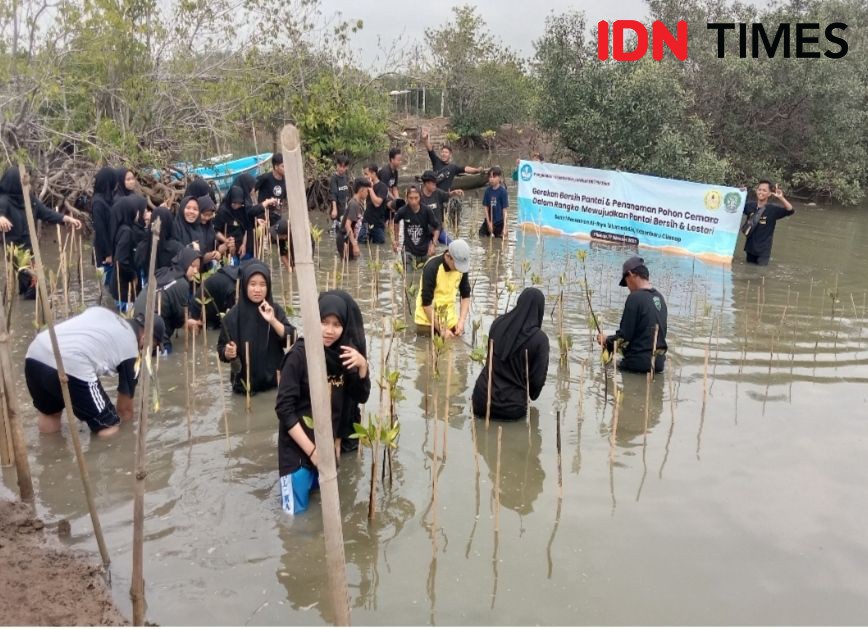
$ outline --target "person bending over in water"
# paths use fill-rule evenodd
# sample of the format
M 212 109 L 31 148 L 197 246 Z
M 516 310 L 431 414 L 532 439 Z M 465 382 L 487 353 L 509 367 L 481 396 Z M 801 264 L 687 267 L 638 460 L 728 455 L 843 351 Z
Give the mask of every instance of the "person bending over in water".
M 232 386 L 234 393 L 245 394 L 249 378 L 250 395 L 275 388 L 277 384 L 277 373 L 283 358 L 287 335 L 294 339 L 295 331 L 281 306 L 275 304 L 272 297 L 270 272 L 262 262 L 252 260 L 240 268 L 241 281 L 239 302 L 229 310 L 223 320 L 217 347 L 220 360 L 232 364 Z
M 656 346 L 653 347 L 655 372 L 663 372 L 665 362 L 667 323 L 668 316 L 666 304 L 662 294 L 651 285 L 649 272 L 642 258 L 634 255 L 623 264 L 620 286 L 629 288 L 630 294 L 626 301 L 619 328 L 614 335 L 606 337 L 599 333 L 598 342 L 610 351 L 614 351 L 614 344 L 617 339 L 623 351 L 623 357 L 617 365 L 622 371 L 648 373 L 651 369 L 655 324 L 657 328 Z
M 463 335 L 464 329 L 470 306 L 471 287 L 468 276 L 470 265 L 470 247 L 464 239 L 453 240 L 445 253 L 430 258 L 424 265 L 417 298 L 414 319 L 420 333 L 431 332 L 432 322 L 434 331 L 445 338 Z M 460 296 L 460 316 L 456 311 L 455 305 L 456 291 Z
M 327 376 L 330 392 L 332 428 L 335 439 L 335 455 L 339 457 L 341 438 L 348 436 L 347 426 L 361 421 L 359 406 L 367 401 L 370 393 L 370 375 L 366 355 L 365 337 L 360 311 L 354 299 L 343 291 L 329 291 L 320 294 L 319 303 Z M 278 454 L 282 509 L 289 514 L 301 513 L 308 509 L 310 491 L 318 487 L 316 468 L 319 462 L 319 453 L 315 442 L 313 429 L 306 424 L 304 417 L 312 417 L 312 407 L 304 337 L 287 352 L 282 368 L 275 409 L 279 423 Z
M 57 325 L 55 329 L 60 353 L 68 380 L 70 398 L 75 416 L 87 423 L 92 432 L 101 437 L 113 436 L 119 429 L 119 422 L 133 419 L 133 399 L 137 380 L 136 359 L 144 345 L 145 318 L 143 313 L 128 321 L 107 308 L 95 306 Z M 25 376 L 27 387 L 38 412 L 38 425 L 40 433 L 55 433 L 61 430 L 61 414 L 65 406 L 49 331 L 39 332 L 28 348 L 25 361 Z M 99 376 L 118 373 L 117 409 L 100 383 Z M 162 317 L 154 316 L 153 343 L 158 346 L 165 333 Z
M 526 416 L 528 399 L 536 401 L 545 383 L 549 358 L 549 343 L 547 335 L 541 330 L 546 299 L 540 290 L 530 287 L 522 292 L 513 310 L 495 319 L 491 326 L 489 336 L 489 351 L 493 355 L 489 365 L 488 359 L 477 379 L 472 396 L 473 413 L 478 417 L 485 417 L 487 412 L 489 372 L 491 368 L 491 408 L 490 415 L 491 419 L 514 420 Z

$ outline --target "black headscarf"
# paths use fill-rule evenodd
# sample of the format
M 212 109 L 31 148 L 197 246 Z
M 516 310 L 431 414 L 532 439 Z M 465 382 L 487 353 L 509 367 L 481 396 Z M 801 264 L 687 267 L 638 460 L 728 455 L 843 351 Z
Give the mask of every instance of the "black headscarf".
M 23 211 L 25 207 L 22 184 L 21 186 L 20 173 L 17 166 L 10 166 L 5 172 L 0 180 L 0 194 L 6 195 L 9 203 L 19 211 Z
M 265 299 L 274 309 L 275 317 L 282 322 L 286 322 L 286 316 L 282 308 L 273 302 L 271 276 L 268 267 L 258 260 L 251 260 L 240 268 L 240 279 L 239 302 L 227 313 L 224 323 L 238 349 L 238 356 L 245 362 L 245 342 L 250 343 L 250 378 L 253 391 L 258 391 L 274 386 L 276 372 L 280 367 L 284 354 L 284 341 L 278 337 L 271 325 L 264 320 L 259 311 L 259 304 L 254 303 L 247 297 L 247 286 L 254 275 L 260 274 L 265 278 L 267 286 Z M 286 330 L 286 334 L 291 334 L 292 330 L 290 325 Z M 242 370 L 241 377 L 246 377 L 246 373 Z
M 175 218 L 174 231 L 174 236 L 183 246 L 189 246 L 194 242 L 198 242 L 201 250 L 203 245 L 202 241 L 203 237 L 200 219 L 200 213 L 198 213 L 193 223 L 188 223 L 185 217 L 185 208 L 187 204 L 191 199 L 197 201 L 197 208 L 200 207 L 197 199 L 187 195 L 181 201 Z
M 116 199 L 111 208 L 112 222 L 112 239 L 113 245 L 116 244 L 117 236 L 121 227 L 126 226 L 132 228 L 138 218 L 140 220 L 147 207 L 147 202 L 145 198 L 139 195 L 134 194 L 125 196 Z
M 98 196 L 103 199 L 106 204 L 111 205 L 114 195 L 117 183 L 115 170 L 109 167 L 103 167 L 96 174 L 93 187 L 94 199 Z
M 197 198 L 206 195 L 211 196 L 211 189 L 207 182 L 202 177 L 197 177 L 190 181 L 186 188 L 184 195 L 186 197 L 195 197 Z
M 497 318 L 492 324 L 489 337 L 494 344 L 494 354 L 502 360 L 507 360 L 514 351 L 518 349 L 541 327 L 544 316 L 545 298 L 541 291 L 530 286 L 521 293 L 513 310 Z
M 319 306 L 321 319 L 329 315 L 334 315 L 340 320 L 343 327 L 342 335 L 329 347 L 324 347 L 328 373 L 335 376 L 342 371 L 343 367 L 340 355 L 342 351 L 340 346 L 350 346 L 354 348 L 367 358 L 365 337 L 362 314 L 357 303 L 349 293 L 341 290 L 330 290 L 319 294 Z
M 157 288 L 161 288 L 174 281 L 181 278 L 186 278 L 186 273 L 189 267 L 193 264 L 195 260 L 200 258 L 200 253 L 189 247 L 184 247 L 172 260 L 170 266 L 161 269 L 155 273 L 155 279 L 157 283 Z
M 252 206 L 251 194 L 255 187 L 256 181 L 253 176 L 248 173 L 242 173 L 236 177 L 236 178 L 233 182 L 233 187 L 237 186 L 241 189 L 243 194 L 245 207 Z
M 126 167 L 121 167 L 114 169 L 116 179 L 115 198 L 130 196 L 136 193 L 127 189 L 125 185 L 126 174 L 132 170 Z

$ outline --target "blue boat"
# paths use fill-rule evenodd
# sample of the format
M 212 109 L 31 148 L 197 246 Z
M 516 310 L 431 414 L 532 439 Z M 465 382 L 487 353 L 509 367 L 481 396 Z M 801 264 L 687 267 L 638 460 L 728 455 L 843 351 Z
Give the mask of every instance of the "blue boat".
M 192 176 L 199 176 L 216 186 L 222 196 L 228 192 L 235 178 L 242 173 L 246 173 L 256 177 L 264 172 L 264 168 L 273 155 L 269 152 L 218 163 L 208 166 L 201 166 L 190 169 L 187 173 Z

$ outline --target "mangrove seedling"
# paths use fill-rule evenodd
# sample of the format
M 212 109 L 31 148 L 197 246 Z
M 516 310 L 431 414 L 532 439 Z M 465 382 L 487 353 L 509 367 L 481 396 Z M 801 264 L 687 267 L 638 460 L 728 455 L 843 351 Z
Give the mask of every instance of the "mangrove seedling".
M 480 327 L 481 327 L 482 321 L 481 317 L 471 321 L 472 335 L 471 347 L 475 349 L 476 345 L 477 334 Z
M 483 335 L 481 344 L 474 347 L 470 355 L 471 360 L 480 363 L 484 363 L 487 356 L 488 337 L 487 335 Z
M 400 431 L 400 424 L 396 421 L 392 427 L 381 426 L 381 419 L 379 415 L 369 414 L 367 426 L 357 423 L 353 424 L 354 432 L 349 438 L 358 440 L 363 447 L 370 448 L 372 452 L 371 473 L 368 516 L 372 521 L 375 513 L 377 467 L 379 458 L 379 448 L 382 443 L 388 451 L 397 447 L 397 441 Z

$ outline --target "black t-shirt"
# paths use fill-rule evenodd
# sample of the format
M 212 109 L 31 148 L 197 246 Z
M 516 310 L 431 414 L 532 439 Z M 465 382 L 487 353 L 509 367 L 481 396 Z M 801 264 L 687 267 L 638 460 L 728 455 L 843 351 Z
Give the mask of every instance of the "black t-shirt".
M 364 215 L 364 220 L 366 224 L 371 225 L 376 228 L 384 228 L 387 219 L 388 211 L 387 205 L 388 189 L 387 185 L 382 181 L 378 181 L 373 187 L 373 191 L 381 200 L 380 206 L 375 206 L 369 195 L 366 203 L 366 207 Z
M 397 171 L 392 169 L 388 164 L 380 169 L 378 175 L 379 180 L 385 183 L 390 190 L 397 185 L 399 175 Z
M 454 162 L 445 163 L 433 150 L 429 150 L 428 152 L 437 181 L 437 187 L 442 190 L 449 192 L 452 186 L 453 181 L 456 175 L 466 172 L 465 166 L 456 165 Z
M 439 188 L 435 188 L 431 195 L 425 195 L 423 191 L 421 194 L 421 206 L 432 211 L 439 222 L 442 224 L 444 219 L 444 209 L 449 200 L 449 193 Z
M 254 187 L 258 192 L 258 202 L 261 203 L 265 200 L 271 198 L 276 198 L 281 201 L 281 205 L 286 206 L 285 201 L 287 197 L 285 179 L 277 179 L 274 175 L 272 170 L 259 176 Z
M 668 314 L 666 303 L 661 293 L 654 288 L 635 291 L 627 297 L 620 325 L 615 337 L 621 339 L 624 352 L 624 360 L 631 370 L 650 370 L 651 362 L 651 354 L 655 325 L 659 326 L 656 349 L 667 349 L 666 337 Z
M 790 216 L 794 214 L 794 210 L 788 210 L 780 205 L 766 204 L 762 215 L 746 239 L 744 251 L 750 255 L 761 257 L 768 257 L 771 253 L 774 233 L 777 221 Z M 758 209 L 755 201 L 746 202 L 743 214 L 749 217 Z
M 409 206 L 405 204 L 395 215 L 394 220 L 396 224 L 400 221 L 404 221 L 403 229 L 404 233 L 404 249 L 416 257 L 425 257 L 428 253 L 428 248 L 434 232 L 440 228 L 440 224 L 432 211 L 427 208 L 420 208 L 418 212 L 413 212 Z
M 338 213 L 339 215 L 345 210 L 350 194 L 349 182 L 346 174 L 340 175 L 333 173 L 330 178 L 329 185 L 329 202 L 336 201 Z

